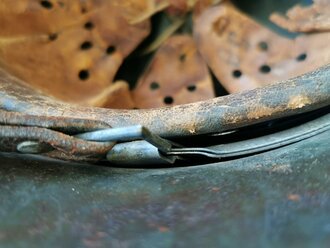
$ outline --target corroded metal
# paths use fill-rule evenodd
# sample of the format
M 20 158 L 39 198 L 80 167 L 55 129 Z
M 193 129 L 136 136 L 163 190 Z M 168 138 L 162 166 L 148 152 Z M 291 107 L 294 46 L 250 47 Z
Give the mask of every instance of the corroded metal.
M 67 118 L 59 116 L 55 118 L 55 117 L 43 115 L 32 115 L 16 112 L 10 112 L 0 109 L 0 125 L 26 126 L 38 127 L 45 128 L 49 128 L 54 130 L 63 131 L 69 133 L 79 133 L 96 130 L 110 128 L 110 126 L 105 123 L 100 122 L 100 121 L 84 119 L 74 118 Z
M 0 128 L 0 139 L 1 137 L 0 147 L 1 151 L 14 152 L 19 152 L 22 142 L 35 141 L 42 145 L 48 145 L 48 149 L 42 152 L 42 155 L 65 160 L 69 160 L 88 161 L 93 162 L 102 159 L 109 150 L 113 147 L 114 143 L 112 142 L 101 142 L 103 143 L 86 141 L 52 130 L 44 128 L 34 127 L 10 126 L 1 125 Z
M 107 109 L 81 107 L 60 102 L 36 92 L 21 81 L 13 77 L 4 71 L 0 70 L 0 108 L 1 138 L 0 147 L 1 151 L 16 151 L 18 144 L 25 141 L 35 141 L 48 144 L 56 150 L 45 154 L 47 156 L 71 160 L 92 161 L 105 159 L 106 153 L 115 145 L 110 142 L 104 143 L 84 141 L 57 131 L 63 129 L 68 133 L 84 130 L 95 130 L 107 127 L 125 127 L 138 124 L 144 126 L 156 135 L 163 137 L 179 137 L 217 133 L 279 118 L 307 112 L 330 105 L 330 64 L 313 72 L 273 85 L 234 95 L 225 96 L 202 102 L 172 107 L 146 110 L 126 110 L 122 111 Z
M 32 115 L 72 118 L 77 118 L 101 121 L 113 127 L 120 127 L 139 124 L 146 127 L 156 134 L 164 137 L 187 136 L 209 133 L 220 132 L 295 114 L 306 112 L 330 105 L 330 65 L 326 65 L 313 72 L 269 86 L 238 94 L 221 97 L 206 101 L 172 107 L 146 110 L 117 110 L 82 107 L 67 104 L 58 101 L 36 92 L 21 81 L 11 76 L 4 71 L 0 71 L 0 108 L 10 111 L 14 111 Z
M 107 154 L 107 159 L 111 164 L 116 165 L 125 166 L 129 165 L 133 167 L 145 166 L 160 165 L 164 165 L 168 166 L 172 164 L 177 160 L 177 156 L 169 155 L 161 153 L 159 149 L 153 145 L 145 141 L 134 141 L 132 142 L 122 143 L 114 146 Z

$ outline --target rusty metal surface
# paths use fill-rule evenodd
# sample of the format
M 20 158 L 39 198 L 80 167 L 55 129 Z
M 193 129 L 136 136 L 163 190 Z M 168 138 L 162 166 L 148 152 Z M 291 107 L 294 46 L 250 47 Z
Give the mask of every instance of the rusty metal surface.
M 8 112 L 0 109 L 0 147 L 1 151 L 13 152 L 17 152 L 21 149 L 17 148 L 25 142 L 37 142 L 41 145 L 37 149 L 39 153 L 45 156 L 66 160 L 95 162 L 104 158 L 107 152 L 113 147 L 114 143 L 112 142 L 105 142 L 101 143 L 85 141 L 72 136 L 73 135 L 79 133 L 96 130 L 110 128 L 110 126 L 99 121 L 71 118 L 44 116 L 37 116 L 14 112 Z
M 54 117 L 50 116 L 30 115 L 22 113 L 16 112 L 11 112 L 5 111 L 0 109 L 0 125 L 26 126 L 37 127 L 49 128 L 60 131 L 64 131 L 72 134 L 96 130 L 101 129 L 110 128 L 110 126 L 105 123 L 96 120 L 80 119 L 76 118 Z
M 1 151 L 14 152 L 18 152 L 17 146 L 22 142 L 33 141 L 49 146 L 42 155 L 55 158 L 66 160 L 87 161 L 94 162 L 104 158 L 107 152 L 114 146 L 114 142 L 101 142 L 103 143 L 86 141 L 55 131 L 43 128 L 33 127 L 2 126 L 0 126 L 0 139 L 1 137 L 0 147 Z M 53 150 L 55 151 L 48 151 Z
M 72 137 L 69 129 L 81 132 L 107 127 L 124 127 L 138 124 L 150 129 L 152 133 L 165 138 L 189 136 L 227 131 L 267 121 L 311 111 L 330 105 L 330 64 L 301 76 L 283 81 L 278 81 L 298 73 L 289 74 L 285 71 L 277 70 L 276 77 L 264 75 L 256 80 L 262 79 L 268 84 L 276 80 L 276 84 L 246 92 L 195 103 L 171 107 L 146 110 L 120 110 L 82 107 L 65 103 L 42 94 L 30 85 L 16 78 L 0 68 L 0 123 L 3 128 L 1 135 L 4 141 L 0 144 L 2 149 L 14 151 L 19 142 L 36 141 L 49 144 L 61 153 L 55 157 L 75 155 L 75 150 L 79 155 L 105 154 L 105 148 L 110 149 L 113 144 L 90 144 Z M 191 66 L 176 80 L 184 82 L 169 91 L 177 96 L 189 96 L 185 101 L 190 102 L 191 93 L 211 83 L 207 67 L 196 66 L 202 64 L 201 57 L 197 51 L 199 47 L 203 56 L 207 58 L 207 54 L 201 50 L 207 46 L 200 44 L 205 37 L 214 41 L 214 37 L 200 32 L 199 26 L 207 26 L 203 31 L 211 29 L 210 21 L 216 25 L 216 29 L 212 29 L 211 33 L 224 33 L 227 38 L 234 32 L 236 27 L 246 24 L 246 32 L 252 36 L 247 39 L 254 46 L 259 38 L 273 37 L 276 43 L 286 44 L 292 42 L 275 34 L 246 17 L 227 1 L 217 6 L 209 8 L 195 19 L 196 25 L 195 35 L 197 47 L 195 47 L 193 39 L 186 36 L 172 37 L 159 51 L 154 59 L 154 63 L 174 57 L 177 64 L 162 63 L 155 69 L 152 63 L 146 75 L 146 80 L 142 80 L 136 92 L 143 92 L 143 96 L 138 93 L 140 107 L 160 106 L 164 104 L 172 105 L 174 99 L 160 89 L 155 90 L 158 102 L 157 106 L 150 100 L 152 95 L 148 89 L 160 79 L 162 88 L 171 81 L 166 77 L 175 68 L 185 68 L 185 64 L 194 62 L 186 59 L 193 54 L 195 62 L 193 67 L 201 70 L 191 70 L 196 73 L 192 79 L 187 76 Z M 66 20 L 57 20 L 60 15 L 68 16 L 64 9 L 59 11 L 60 3 L 51 14 L 44 9 L 42 3 L 35 5 L 26 0 L 15 10 L 9 1 L 0 10 L 11 13 L 6 21 L 11 22 L 12 17 L 17 15 L 24 19 L 30 13 L 25 11 L 30 5 L 36 7 L 33 23 L 45 12 L 46 26 L 40 25 L 42 30 L 49 28 L 61 28 Z M 108 88 L 100 94 L 87 100 L 94 106 L 116 105 L 121 103 L 116 98 L 108 99 L 108 92 L 116 94 L 118 98 L 126 98 L 126 105 L 135 106 L 128 93 L 128 85 L 124 82 L 116 82 L 117 88 Z M 324 64 L 328 59 L 327 49 L 321 59 L 308 53 L 308 61 L 300 66 L 296 63 L 295 67 L 301 73 Z M 327 48 L 328 43 L 326 38 L 328 33 L 308 36 L 307 46 L 314 44 Z M 134 12 L 124 13 L 124 19 L 139 16 L 139 6 L 127 1 L 133 6 Z M 244 32 L 239 43 L 231 42 L 227 52 L 237 45 L 243 49 L 246 39 Z M 121 44 L 126 56 L 137 44 Z M 36 31 L 31 26 L 31 30 L 19 27 L 16 31 L 27 35 Z M 25 45 L 11 40 L 9 43 L 0 43 L 10 52 L 17 52 L 8 48 L 7 45 Z M 260 52 L 261 60 L 272 57 L 274 51 L 270 49 L 267 56 Z M 101 25 L 97 30 L 103 35 L 110 32 Z M 0 34 L 10 39 L 10 30 L 4 29 Z M 77 1 L 66 11 L 74 11 L 81 2 Z M 255 57 L 251 52 L 251 60 L 247 59 L 245 62 L 250 66 Z M 245 75 L 230 83 L 244 82 Z M 91 1 L 101 7 L 106 3 L 102 1 Z M 97 15 L 93 12 L 86 17 L 98 19 Z M 146 31 L 148 25 L 142 23 L 140 28 Z M 46 19 L 51 17 L 58 21 L 53 23 Z M 214 71 L 221 69 L 222 65 L 215 65 Z M 245 60 L 250 54 L 247 50 L 243 56 Z M 190 85 L 190 81 L 199 82 L 198 85 Z M 206 91 L 205 98 L 210 97 L 210 91 Z M 166 51 L 170 48 L 174 48 L 173 54 Z M 283 54 L 276 59 L 283 62 Z M 83 16 L 82 20 L 86 22 L 84 13 L 78 13 Z M 127 8 L 119 3 L 118 8 Z M 312 49 L 315 54 L 320 52 L 316 49 Z M 233 29 L 226 30 L 229 24 Z M 288 45 L 286 51 L 292 49 Z M 317 40 L 316 44 L 310 40 Z M 168 65 L 168 72 L 164 69 Z M 116 55 L 118 51 L 113 51 Z
M 146 110 L 117 110 L 81 107 L 66 104 L 37 93 L 22 82 L 3 71 L 0 71 L 0 108 L 10 111 L 22 112 L 27 114 L 51 116 L 59 116 L 67 118 L 79 118 L 102 121 L 113 127 L 119 127 L 137 124 L 145 126 L 153 132 L 163 137 L 184 136 L 224 131 L 268 120 L 305 112 L 330 105 L 330 64 L 317 70 L 307 74 L 269 86 L 238 94 L 221 97 L 206 101 L 172 107 Z
M 177 247 L 323 247 L 328 247 L 330 240 L 330 181 L 329 132 L 306 142 L 302 142 L 274 151 L 234 161 L 187 168 L 144 170 L 120 169 L 63 163 L 51 161 L 38 161 L 34 158 L 18 157 L 2 154 L 0 160 L 0 191 L 1 195 L 0 214 L 0 246 L 5 247 Z

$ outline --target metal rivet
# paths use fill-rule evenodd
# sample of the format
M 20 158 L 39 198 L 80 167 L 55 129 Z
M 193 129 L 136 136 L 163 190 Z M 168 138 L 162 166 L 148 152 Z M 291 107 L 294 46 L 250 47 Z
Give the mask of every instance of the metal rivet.
M 39 142 L 31 141 L 26 141 L 19 143 L 17 146 L 17 151 L 22 152 L 20 153 L 31 154 L 36 154 L 40 153 L 41 149 L 40 143 Z

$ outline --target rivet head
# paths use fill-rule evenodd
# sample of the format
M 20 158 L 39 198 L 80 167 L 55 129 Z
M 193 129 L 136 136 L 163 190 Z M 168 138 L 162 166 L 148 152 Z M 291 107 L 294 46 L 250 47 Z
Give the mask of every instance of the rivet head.
M 21 153 L 28 154 L 37 154 L 42 153 L 42 147 L 40 143 L 35 141 L 26 141 L 19 143 L 17 146 L 17 151 Z

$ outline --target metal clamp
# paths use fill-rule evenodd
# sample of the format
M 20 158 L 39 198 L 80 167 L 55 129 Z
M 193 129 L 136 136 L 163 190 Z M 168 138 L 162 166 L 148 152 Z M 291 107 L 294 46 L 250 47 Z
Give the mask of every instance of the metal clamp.
M 114 164 L 130 164 L 134 165 L 139 164 L 173 164 L 178 157 L 175 155 L 168 155 L 168 153 L 172 151 L 173 147 L 182 147 L 177 144 L 162 138 L 159 136 L 151 132 L 146 128 L 140 125 L 133 126 L 100 130 L 76 135 L 75 137 L 90 141 L 106 142 L 113 141 L 120 142 L 127 141 L 123 143 L 116 144 L 107 154 L 107 160 Z
M 112 142 L 122 142 L 117 144 L 108 151 L 106 157 L 109 162 L 113 164 L 135 165 L 160 164 L 172 164 L 178 159 L 186 159 L 192 156 L 199 156 L 218 159 L 232 157 L 245 156 L 274 149 L 298 142 L 330 130 L 330 114 L 329 113 L 311 121 L 289 129 L 260 137 L 231 143 L 205 147 L 186 148 L 152 133 L 146 128 L 140 125 L 116 128 L 110 128 L 79 134 L 72 137 L 86 141 L 92 141 L 100 144 Z M 23 142 L 16 148 L 22 152 L 33 153 L 41 150 L 41 144 L 33 142 Z

